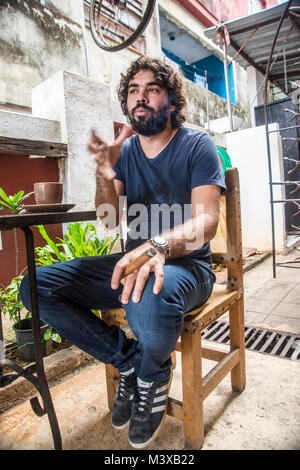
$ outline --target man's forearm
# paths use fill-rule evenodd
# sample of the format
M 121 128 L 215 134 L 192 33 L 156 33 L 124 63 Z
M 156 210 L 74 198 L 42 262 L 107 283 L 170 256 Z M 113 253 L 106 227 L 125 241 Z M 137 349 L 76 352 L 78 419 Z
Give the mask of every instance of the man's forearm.
M 106 210 L 101 211 L 101 207 L 105 208 L 111 207 L 111 211 L 115 213 L 115 225 L 118 225 L 119 217 L 119 199 L 116 193 L 115 187 L 113 181 L 105 179 L 102 175 L 97 175 L 96 180 L 95 206 L 97 210 L 97 215 L 99 215 L 100 219 L 107 219 Z M 112 226 L 108 227 L 112 229 Z M 112 223 L 108 225 L 113 225 Z
M 216 233 L 218 222 L 215 217 L 207 214 L 203 214 L 192 218 L 186 222 L 173 228 L 173 229 L 163 232 L 160 236 L 164 238 L 168 241 L 171 258 L 176 258 L 192 252 L 200 248 L 214 237 Z
M 103 204 L 110 203 L 114 205 L 116 207 L 118 207 L 118 199 L 113 181 L 112 180 L 108 180 L 101 175 L 97 175 L 96 180 L 96 186 L 95 203 L 96 209 L 99 205 Z

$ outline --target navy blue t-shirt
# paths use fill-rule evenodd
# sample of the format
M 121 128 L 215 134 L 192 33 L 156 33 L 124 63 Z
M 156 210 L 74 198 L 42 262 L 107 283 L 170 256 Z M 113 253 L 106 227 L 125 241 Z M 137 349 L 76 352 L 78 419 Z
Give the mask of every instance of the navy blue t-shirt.
M 126 245 L 126 251 L 132 250 L 150 238 L 174 226 L 182 223 L 191 217 L 191 193 L 193 188 L 203 185 L 215 185 L 220 186 L 222 191 L 226 189 L 220 161 L 215 145 L 206 133 L 181 127 L 166 147 L 154 158 L 147 158 L 140 144 L 138 135 L 134 135 L 124 141 L 117 164 L 114 169 L 116 173 L 115 178 L 123 182 L 127 199 L 127 224 L 129 228 Z M 209 242 L 186 256 L 191 256 L 196 260 L 210 262 L 210 253 Z

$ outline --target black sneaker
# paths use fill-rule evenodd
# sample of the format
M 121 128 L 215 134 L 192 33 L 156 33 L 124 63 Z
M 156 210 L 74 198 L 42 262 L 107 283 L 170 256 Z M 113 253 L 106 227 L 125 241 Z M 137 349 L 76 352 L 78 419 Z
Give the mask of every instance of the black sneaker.
M 133 402 L 136 385 L 136 374 L 133 367 L 132 369 L 124 373 L 120 372 L 119 379 L 119 383 L 117 391 L 114 400 L 114 402 L 111 414 L 111 423 L 114 428 L 119 429 L 125 428 L 129 421 L 131 416 Z
M 156 438 L 163 424 L 167 408 L 167 400 L 172 378 L 172 373 L 169 378 L 163 381 L 147 383 L 137 378 L 136 394 L 134 400 L 129 429 L 129 442 L 132 447 L 137 448 L 145 448 L 150 442 Z

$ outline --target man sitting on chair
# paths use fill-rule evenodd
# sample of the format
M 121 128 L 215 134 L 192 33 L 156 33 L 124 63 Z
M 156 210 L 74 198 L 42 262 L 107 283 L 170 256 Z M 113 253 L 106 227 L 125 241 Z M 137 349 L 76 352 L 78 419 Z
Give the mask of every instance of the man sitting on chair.
M 143 57 L 133 62 L 119 83 L 118 93 L 123 111 L 131 126 L 125 125 L 114 144 L 109 147 L 93 130 L 88 148 L 95 155 L 96 169 L 96 192 L 95 203 L 99 217 L 111 227 L 114 214 L 116 226 L 121 218 L 119 198 L 127 200 L 127 222 L 129 231 L 126 243 L 126 253 L 114 253 L 106 256 L 78 258 L 71 261 L 37 269 L 38 296 L 41 318 L 73 343 L 104 363 L 109 363 L 119 370 L 120 376 L 111 416 L 111 424 L 120 430 L 129 424 L 129 443 L 136 448 L 143 448 L 156 437 L 163 423 L 172 375 L 171 354 L 182 331 L 185 313 L 206 302 L 211 293 L 215 277 L 212 271 L 209 242 L 215 235 L 218 223 L 220 194 L 225 188 L 220 162 L 215 146 L 206 133 L 184 128 L 184 117 L 182 113 L 185 103 L 182 80 L 170 66 L 161 61 Z M 93 314 L 90 309 L 104 310 L 122 306 L 126 311 L 127 321 L 136 339 L 128 339 L 123 330 L 115 326 L 110 326 Z M 156 251 L 142 266 L 123 278 L 125 269 L 150 248 Z M 28 279 L 26 275 L 21 286 L 21 299 L 30 310 Z

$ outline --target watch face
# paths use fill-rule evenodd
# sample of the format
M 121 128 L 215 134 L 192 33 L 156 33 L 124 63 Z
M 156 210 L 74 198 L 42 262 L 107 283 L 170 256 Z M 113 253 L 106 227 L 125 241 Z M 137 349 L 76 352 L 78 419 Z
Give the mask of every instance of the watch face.
M 167 242 L 166 241 L 164 238 L 157 236 L 155 236 L 153 239 L 155 243 L 160 244 L 158 245 L 163 245 Z

